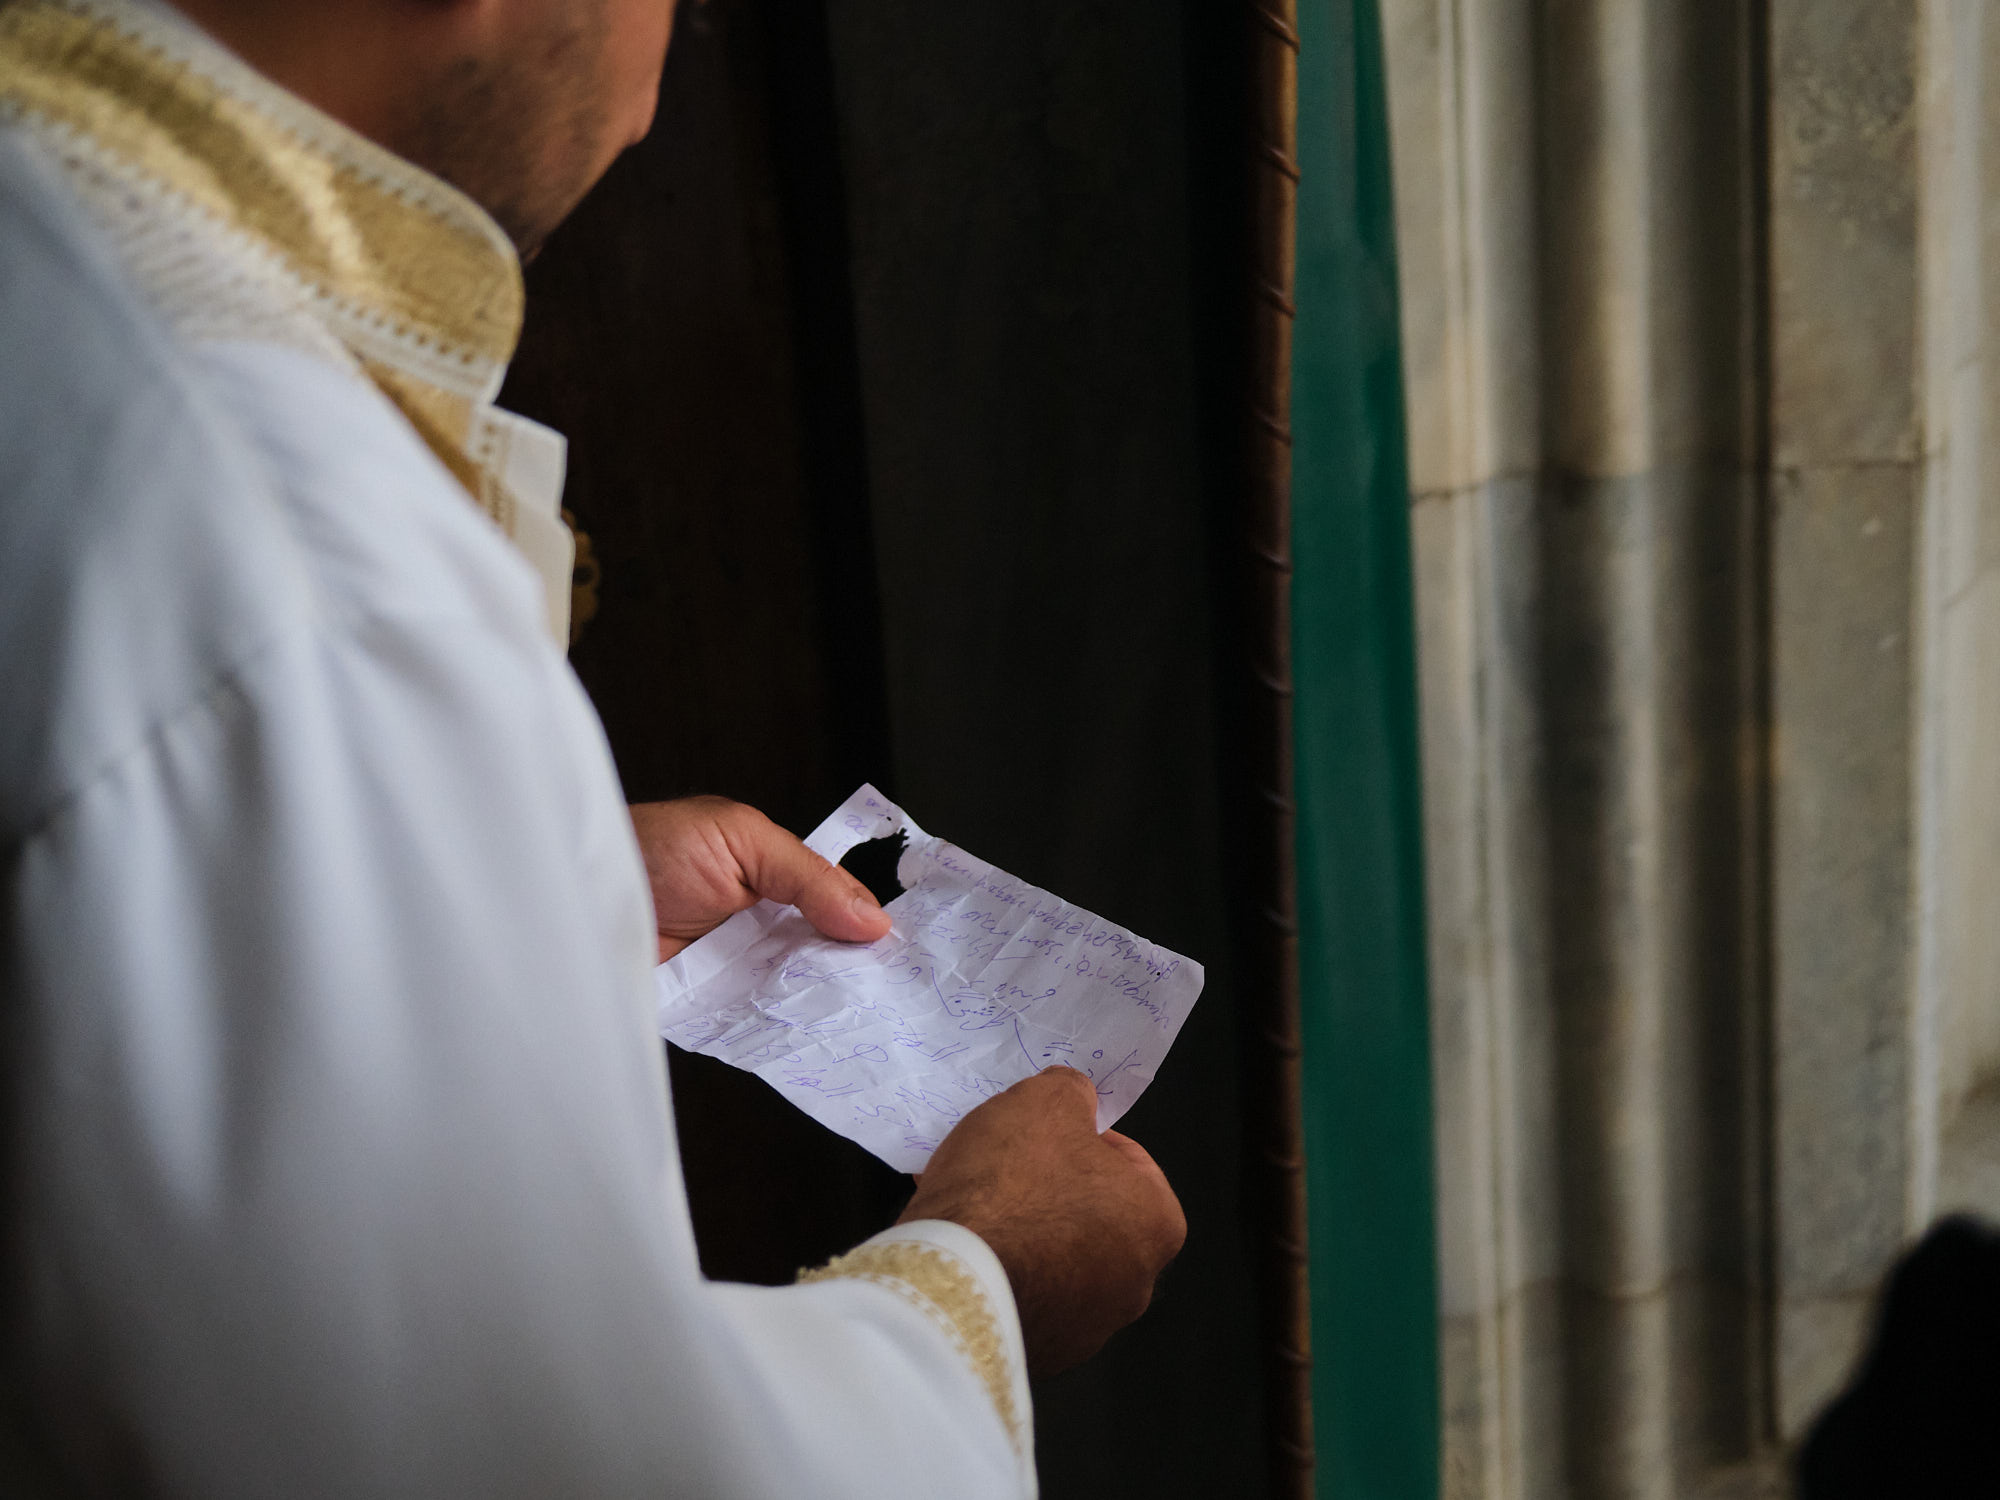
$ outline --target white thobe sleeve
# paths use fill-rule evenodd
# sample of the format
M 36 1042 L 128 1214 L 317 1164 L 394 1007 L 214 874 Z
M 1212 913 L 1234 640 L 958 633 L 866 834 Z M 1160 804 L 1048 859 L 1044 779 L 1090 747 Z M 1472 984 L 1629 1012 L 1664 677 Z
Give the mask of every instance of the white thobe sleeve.
M 10 554 L 0 566 L 0 685 L 40 717 L 0 730 L 0 996 L 0 1147 L 6 1173 L 0 1484 L 9 1494 L 136 1493 L 214 1497 L 1020 1497 L 1035 1488 L 1019 1330 L 1005 1275 L 978 1238 L 952 1224 L 910 1225 L 862 1246 L 828 1278 L 777 1290 L 711 1284 L 699 1274 L 651 1009 L 651 925 L 633 837 L 595 716 L 542 627 L 536 581 L 370 391 L 301 355 L 250 346 L 212 350 L 193 373 L 115 297 L 71 295 L 75 257 L 0 237 L 0 324 L 52 352 L 0 405 L 0 476 Z

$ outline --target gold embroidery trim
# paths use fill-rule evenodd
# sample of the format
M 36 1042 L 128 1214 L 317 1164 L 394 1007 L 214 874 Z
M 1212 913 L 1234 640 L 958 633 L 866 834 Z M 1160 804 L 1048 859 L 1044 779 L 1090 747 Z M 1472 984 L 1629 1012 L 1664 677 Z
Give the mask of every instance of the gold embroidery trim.
M 363 358 L 360 362 L 367 377 L 398 409 L 421 438 L 470 495 L 506 533 L 513 535 L 513 499 L 471 451 L 474 404 L 463 396 L 378 361 Z
M 560 512 L 561 519 L 571 531 L 574 543 L 574 559 L 572 571 L 569 643 L 573 648 L 585 628 L 598 612 L 602 567 L 596 556 L 592 537 L 581 526 L 574 512 L 565 506 Z
M 977 1280 L 954 1258 L 936 1247 L 907 1240 L 863 1245 L 819 1268 L 801 1271 L 797 1281 L 807 1283 L 843 1278 L 864 1280 L 891 1289 L 927 1313 L 952 1335 L 955 1345 L 980 1377 L 1017 1451 L 1023 1447 L 1020 1415 L 1016 1408 L 1005 1341 L 990 1304 Z
M 206 226 L 221 241 L 264 262 L 298 295 L 305 311 L 348 351 L 468 493 L 511 538 L 516 536 L 517 499 L 476 450 L 476 416 L 496 392 L 519 335 L 524 299 L 518 256 L 490 215 L 450 185 L 378 146 L 263 78 L 189 24 L 118 0 L 0 0 L 0 120 L 22 119 L 71 165 L 84 164 Z
M 497 225 L 467 198 L 277 89 L 216 48 L 202 48 L 198 56 L 173 56 L 164 40 L 141 32 L 164 24 L 78 0 L 20 0 L 0 7 L 0 98 L 8 111 L 38 117 L 174 193 L 219 224 L 275 251 L 320 303 L 323 315 L 356 350 L 472 396 L 489 397 L 518 338 L 524 298 L 518 260 Z

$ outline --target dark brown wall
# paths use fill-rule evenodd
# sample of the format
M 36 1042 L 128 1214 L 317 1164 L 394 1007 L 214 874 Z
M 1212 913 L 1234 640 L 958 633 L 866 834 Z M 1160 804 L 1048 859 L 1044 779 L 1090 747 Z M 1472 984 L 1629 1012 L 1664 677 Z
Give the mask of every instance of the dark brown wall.
M 1242 276 L 1215 277 L 1204 244 L 1218 214 L 1197 164 L 1206 96 L 1219 79 L 1204 7 L 1149 0 L 1017 0 L 1002 6 L 844 0 L 830 7 L 898 795 L 920 821 L 1004 868 L 1204 962 L 1210 981 L 1153 1086 L 1119 1125 L 1153 1151 L 1183 1197 L 1191 1232 L 1150 1313 L 1085 1366 L 1037 1390 L 1036 1424 L 1046 1500 L 1137 1495 L 1255 1497 L 1261 1490 L 1253 1285 L 1240 1190 L 1240 1104 L 1218 791 L 1211 519 L 1214 503 L 1201 325 L 1213 297 L 1233 295 Z

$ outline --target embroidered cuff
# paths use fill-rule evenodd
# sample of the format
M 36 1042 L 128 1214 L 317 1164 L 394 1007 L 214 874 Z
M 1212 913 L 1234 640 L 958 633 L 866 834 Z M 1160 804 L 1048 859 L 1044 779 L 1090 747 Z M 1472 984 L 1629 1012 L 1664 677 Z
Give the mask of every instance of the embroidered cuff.
M 820 1267 L 800 1272 L 800 1283 L 840 1278 L 862 1279 L 891 1289 L 925 1312 L 948 1336 L 984 1385 L 1004 1426 L 1023 1460 L 1032 1463 L 1032 1413 L 1026 1378 L 1024 1347 L 1010 1285 L 996 1256 L 975 1233 L 949 1221 L 923 1220 L 894 1226 Z

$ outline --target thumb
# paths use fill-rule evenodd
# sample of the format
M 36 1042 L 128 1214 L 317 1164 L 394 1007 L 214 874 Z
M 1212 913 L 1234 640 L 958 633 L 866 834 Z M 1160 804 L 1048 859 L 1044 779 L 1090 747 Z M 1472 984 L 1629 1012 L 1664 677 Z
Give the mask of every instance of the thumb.
M 869 891 L 853 875 L 814 852 L 795 836 L 760 815 L 732 832 L 733 851 L 745 882 L 760 898 L 796 907 L 819 932 L 842 941 L 868 942 L 887 934 L 892 921 Z
M 1012 1090 L 1034 1097 L 1037 1108 L 1074 1126 L 1088 1129 L 1095 1135 L 1098 1100 L 1095 1085 L 1085 1073 L 1067 1066 L 1058 1065 L 1045 1068 L 1014 1085 Z

